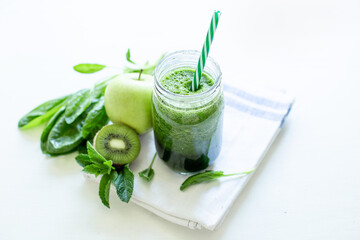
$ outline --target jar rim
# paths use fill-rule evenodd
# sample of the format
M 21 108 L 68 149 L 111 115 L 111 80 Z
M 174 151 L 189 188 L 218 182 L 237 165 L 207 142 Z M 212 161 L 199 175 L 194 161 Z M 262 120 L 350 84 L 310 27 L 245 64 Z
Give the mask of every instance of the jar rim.
M 158 79 L 158 77 L 160 69 L 164 63 L 166 61 L 170 58 L 176 55 L 182 54 L 187 55 L 196 55 L 200 57 L 201 52 L 197 50 L 180 50 L 168 54 L 158 63 L 154 71 L 155 82 L 154 87 L 156 87 L 160 88 L 161 92 L 165 92 L 171 98 L 179 98 L 191 100 L 192 99 L 198 99 L 208 95 L 208 94 L 213 92 L 221 83 L 222 73 L 219 65 L 212 57 L 208 56 L 206 63 L 211 62 L 214 66 L 217 72 L 218 72 L 218 76 L 214 80 L 214 84 L 209 88 L 205 91 L 198 94 L 192 95 L 187 95 L 177 94 L 170 91 L 164 87 L 160 84 L 160 79 Z M 205 69 L 204 67 L 204 72 L 206 72 Z M 210 74 L 209 72 L 210 76 L 213 76 Z

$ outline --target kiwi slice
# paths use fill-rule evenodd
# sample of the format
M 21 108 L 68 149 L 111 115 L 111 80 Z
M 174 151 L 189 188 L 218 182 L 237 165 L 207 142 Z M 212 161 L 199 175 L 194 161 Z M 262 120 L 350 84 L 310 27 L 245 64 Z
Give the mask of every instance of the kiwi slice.
M 111 124 L 103 127 L 96 135 L 94 139 L 94 146 L 97 151 L 104 157 L 109 160 L 113 160 L 113 165 L 117 166 L 126 164 L 131 162 L 135 160 L 138 155 L 140 151 L 140 141 L 138 136 L 136 132 L 128 126 L 119 124 Z

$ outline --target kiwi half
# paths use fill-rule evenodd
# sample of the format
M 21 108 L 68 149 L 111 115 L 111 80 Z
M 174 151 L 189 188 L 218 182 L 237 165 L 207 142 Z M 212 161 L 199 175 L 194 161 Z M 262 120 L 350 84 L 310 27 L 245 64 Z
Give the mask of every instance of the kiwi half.
M 138 155 L 140 151 L 140 141 L 138 136 L 136 132 L 128 126 L 119 124 L 111 124 L 103 127 L 96 135 L 94 139 L 94 146 L 97 151 L 104 157 L 109 160 L 113 160 L 113 165 L 117 166 L 126 164 L 131 162 L 135 160 Z

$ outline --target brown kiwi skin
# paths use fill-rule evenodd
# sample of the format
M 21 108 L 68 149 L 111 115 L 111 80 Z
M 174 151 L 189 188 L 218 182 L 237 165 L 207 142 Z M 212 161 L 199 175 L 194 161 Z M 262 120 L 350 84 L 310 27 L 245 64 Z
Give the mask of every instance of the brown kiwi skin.
M 122 163 L 117 163 L 113 161 L 112 166 L 114 166 L 117 171 L 119 171 L 123 169 L 124 165 L 129 164 L 127 163 L 120 164 Z M 96 145 L 96 139 L 100 133 L 102 129 L 110 125 L 107 125 L 105 126 L 97 132 L 94 138 L 93 139 L 93 145 L 96 150 L 97 150 Z M 123 124 L 110 124 L 113 125 L 121 125 L 127 127 L 131 129 L 136 133 L 136 131 L 127 125 Z M 139 153 L 137 155 L 135 159 L 130 162 L 129 163 L 130 163 L 136 159 L 140 152 L 139 150 Z M 139 146 L 140 150 L 141 148 L 141 143 Z

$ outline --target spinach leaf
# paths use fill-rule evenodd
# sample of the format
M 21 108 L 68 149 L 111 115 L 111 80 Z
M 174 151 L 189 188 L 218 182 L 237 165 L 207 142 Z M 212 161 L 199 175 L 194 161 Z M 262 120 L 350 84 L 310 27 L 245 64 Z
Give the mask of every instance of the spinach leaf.
M 98 131 L 109 122 L 109 119 L 106 113 L 104 103 L 104 97 L 101 97 L 98 102 L 92 109 L 87 116 L 84 123 L 82 130 L 82 138 L 92 140 L 95 136 Z
M 55 124 L 50 131 L 48 135 L 48 139 L 46 145 L 46 152 L 52 154 L 63 154 L 68 153 L 74 150 L 81 144 L 83 140 L 82 135 L 82 127 L 88 112 L 91 108 L 91 107 L 78 117 L 73 123 L 69 124 L 66 121 L 65 113 L 59 117 Z
M 73 67 L 75 71 L 82 73 L 94 73 L 99 71 L 105 68 L 106 67 L 105 65 L 95 64 L 85 63 L 81 63 L 83 64 L 79 64 Z
M 42 133 L 40 141 L 41 143 L 41 149 L 44 154 L 51 154 L 47 151 L 47 147 L 48 137 L 52 129 L 60 117 L 63 115 L 65 111 L 65 107 L 63 106 L 51 119 L 46 126 Z
M 65 115 L 65 119 L 66 123 L 70 124 L 74 122 L 89 106 L 91 104 L 92 100 L 91 96 L 92 92 L 90 89 L 82 89 L 73 95 L 69 100 L 69 101 L 66 106 Z
M 135 64 L 135 62 L 133 62 L 130 58 L 130 50 L 128 47 L 128 50 L 126 54 L 126 57 L 127 61 L 133 64 Z
M 157 155 L 157 151 L 154 155 L 150 165 L 148 168 L 140 172 L 139 171 L 139 176 L 146 180 L 146 181 L 150 182 L 152 179 L 154 175 L 155 174 L 153 168 L 152 170 L 152 166 Z
M 229 174 L 224 174 L 223 171 L 217 171 L 209 170 L 204 172 L 193 175 L 187 178 L 182 184 L 180 188 L 182 191 L 191 186 L 197 184 L 212 181 L 217 179 L 221 177 L 236 176 L 244 176 L 253 172 L 255 170 L 252 170 L 244 172 Z
M 18 123 L 18 127 L 24 129 L 28 129 L 39 125 L 47 121 L 65 104 L 65 101 L 69 96 L 70 95 L 62 97 L 56 99 L 50 100 L 40 105 L 34 109 L 32 110 L 21 118 Z
M 94 100 L 97 101 L 100 97 L 104 96 L 105 91 L 108 84 L 112 79 L 118 76 L 119 75 L 115 75 L 111 77 L 106 79 L 103 81 L 99 82 L 94 85 L 92 96 L 93 96 L 93 102 Z
M 116 189 L 118 197 L 124 202 L 128 203 L 132 195 L 134 186 L 134 176 L 133 172 L 129 169 L 129 164 L 126 164 L 118 173 L 118 177 L 114 178 L 113 183 Z

